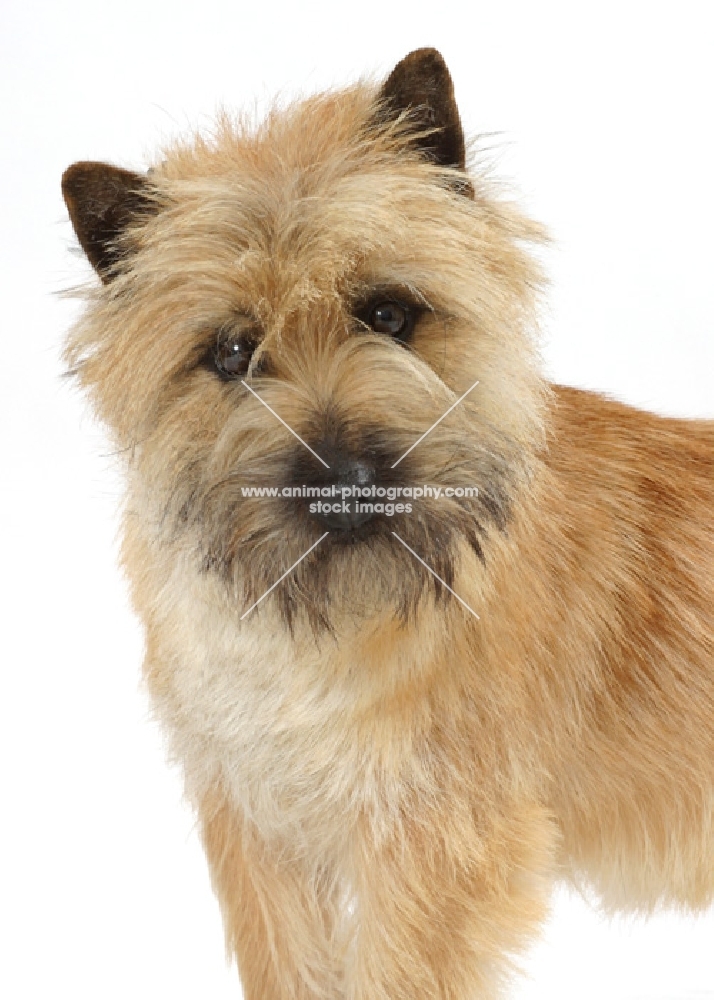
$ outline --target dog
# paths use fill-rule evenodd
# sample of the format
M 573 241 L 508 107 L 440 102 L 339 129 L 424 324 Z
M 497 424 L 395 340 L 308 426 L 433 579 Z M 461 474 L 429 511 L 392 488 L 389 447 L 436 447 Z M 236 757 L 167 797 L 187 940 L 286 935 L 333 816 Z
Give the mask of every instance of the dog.
M 537 317 L 545 283 L 537 257 L 546 232 L 496 192 L 483 172 L 467 166 L 465 140 L 449 71 L 436 49 L 409 53 L 380 84 L 365 82 L 273 109 L 260 124 L 222 114 L 211 136 L 198 134 L 164 149 L 146 174 L 83 161 L 64 172 L 63 193 L 77 238 L 99 277 L 66 346 L 66 363 L 116 442 L 126 473 L 122 560 L 146 638 L 144 678 L 198 816 L 210 872 L 247 1000 L 460 1000 L 501 996 L 520 953 L 538 933 L 557 879 L 589 887 L 607 908 L 650 912 L 657 904 L 702 909 L 714 896 L 714 423 L 657 417 L 593 393 L 548 383 L 539 366 Z

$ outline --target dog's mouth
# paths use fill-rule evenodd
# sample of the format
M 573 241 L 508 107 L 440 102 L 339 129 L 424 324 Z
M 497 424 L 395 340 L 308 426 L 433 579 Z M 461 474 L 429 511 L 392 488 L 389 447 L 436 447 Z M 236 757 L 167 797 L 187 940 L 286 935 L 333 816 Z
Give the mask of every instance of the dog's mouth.
M 219 565 L 228 580 L 239 581 L 247 611 L 257 611 L 268 596 L 290 628 L 303 613 L 315 633 L 332 628 L 346 617 L 351 621 L 367 620 L 388 607 L 403 622 L 415 615 L 420 602 L 430 596 L 438 603 L 450 600 L 459 563 L 467 548 L 483 559 L 481 532 L 483 527 L 472 508 L 450 506 L 446 511 L 432 505 L 418 506 L 410 512 L 396 512 L 397 503 L 380 501 L 378 492 L 375 499 L 360 498 L 358 510 L 351 501 L 349 513 L 342 508 L 346 501 L 330 498 L 322 503 L 333 510 L 311 511 L 304 507 L 298 516 L 267 534 L 232 549 L 227 560 Z
M 320 496 L 308 498 L 301 502 L 300 518 L 325 533 L 329 532 L 331 543 L 337 545 L 353 545 L 384 533 L 391 527 L 404 521 L 414 511 L 414 503 L 401 496 L 401 489 L 382 487 L 358 487 L 343 485 L 333 490 L 324 489 Z M 404 492 L 413 493 L 413 487 Z
M 367 541 L 378 535 L 385 533 L 385 523 L 369 515 L 361 522 L 355 519 L 346 526 L 341 513 L 330 515 L 323 516 L 322 525 L 324 529 L 323 537 L 329 532 L 329 544 L 336 546 L 354 546 Z
M 326 516 L 315 526 L 317 530 L 322 529 L 321 546 L 325 546 L 336 554 L 343 550 L 348 554 L 351 550 L 358 556 L 361 548 L 380 544 L 384 540 L 390 542 L 394 533 L 407 535 L 408 531 L 404 518 L 380 513 L 370 514 L 361 522 L 346 524 L 341 513 L 333 515 L 333 521 Z

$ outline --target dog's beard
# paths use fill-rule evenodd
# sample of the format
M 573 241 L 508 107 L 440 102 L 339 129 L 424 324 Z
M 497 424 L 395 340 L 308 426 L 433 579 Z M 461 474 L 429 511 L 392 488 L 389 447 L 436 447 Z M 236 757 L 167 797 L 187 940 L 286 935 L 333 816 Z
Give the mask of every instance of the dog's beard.
M 235 601 L 237 618 L 258 602 L 251 614 L 258 614 L 270 601 L 290 629 L 303 616 L 315 632 L 335 628 L 341 621 L 367 619 L 388 609 L 405 622 L 416 614 L 421 601 L 448 602 L 463 552 L 471 551 L 484 561 L 488 530 L 506 528 L 519 463 L 505 458 L 515 450 L 491 432 L 491 446 L 464 438 L 463 428 L 450 432 L 441 427 L 435 441 L 420 444 L 418 453 L 391 467 L 405 450 L 389 429 L 372 427 L 348 434 L 351 453 L 376 456 L 376 483 L 384 487 L 433 485 L 478 488 L 477 496 L 460 498 L 369 497 L 360 503 L 412 503 L 412 513 L 379 513 L 355 531 L 333 531 L 309 514 L 308 506 L 315 498 L 247 497 L 242 492 L 249 487 L 300 487 L 324 481 L 324 471 L 306 449 L 286 450 L 284 442 L 267 456 L 242 452 L 240 438 L 234 442 L 229 460 L 190 463 L 176 482 L 164 511 L 164 522 L 173 538 L 190 542 L 199 571 L 220 577 Z

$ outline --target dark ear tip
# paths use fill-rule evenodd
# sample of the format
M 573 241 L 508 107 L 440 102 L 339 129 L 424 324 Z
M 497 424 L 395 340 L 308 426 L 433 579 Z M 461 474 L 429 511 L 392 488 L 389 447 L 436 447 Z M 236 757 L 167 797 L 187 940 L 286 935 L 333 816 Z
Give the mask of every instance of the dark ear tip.
M 75 199 L 82 184 L 82 178 L 86 175 L 88 164 L 84 162 L 75 162 L 66 169 L 62 175 L 61 184 L 62 195 L 69 208 L 69 202 Z
M 439 70 L 448 71 L 446 63 L 440 51 L 433 47 L 424 47 L 410 51 L 401 61 L 401 64 L 408 64 L 419 65 L 423 67 L 429 66 Z
M 434 47 L 425 47 L 414 50 L 407 55 L 395 66 L 390 75 L 389 79 L 396 82 L 397 78 L 404 85 L 408 86 L 418 80 L 424 82 L 430 80 L 439 88 L 443 87 L 453 90 L 451 76 L 446 63 L 441 53 Z
M 63 173 L 61 182 L 63 194 L 75 194 L 90 177 L 94 177 L 101 173 L 102 169 L 106 169 L 106 164 L 90 161 L 77 161 L 69 166 Z
M 79 161 L 70 165 L 63 173 L 61 182 L 62 192 L 66 202 L 69 197 L 73 199 L 86 192 L 113 191 L 120 191 L 124 189 L 139 188 L 142 184 L 142 177 L 130 171 L 99 161 Z

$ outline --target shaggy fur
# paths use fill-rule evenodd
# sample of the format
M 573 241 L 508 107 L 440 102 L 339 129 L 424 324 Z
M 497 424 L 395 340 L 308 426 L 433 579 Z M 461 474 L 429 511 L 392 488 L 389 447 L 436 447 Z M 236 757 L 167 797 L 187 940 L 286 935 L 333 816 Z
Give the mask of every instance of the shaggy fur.
M 127 478 L 123 560 L 146 635 L 145 679 L 200 818 L 212 879 L 248 1000 L 464 1000 L 497 996 L 517 954 L 538 931 L 556 877 L 593 887 L 607 907 L 706 906 L 714 893 L 714 423 L 661 419 L 586 392 L 545 384 L 538 367 L 535 314 L 541 278 L 532 249 L 543 232 L 496 196 L 483 176 L 463 169 L 463 138 L 447 69 L 434 49 L 409 55 L 380 89 L 366 83 L 275 110 L 258 126 L 223 116 L 213 133 L 165 149 L 147 176 L 79 163 L 65 175 L 65 196 L 78 237 L 102 277 L 68 343 L 67 358 L 125 457 Z M 253 353 L 244 379 L 319 454 L 362 456 L 380 482 L 478 486 L 477 499 L 424 500 L 410 516 L 376 517 L 366 530 L 330 533 L 244 620 L 241 616 L 322 534 L 305 503 L 243 497 L 241 487 L 331 481 L 315 459 L 244 386 L 214 367 L 216 338 L 227 333 Z M 408 343 L 374 332 L 364 318 L 379 300 L 399 300 L 417 321 Z M 395 469 L 392 463 L 478 379 L 479 385 Z M 472 615 L 390 533 L 394 529 L 479 616 Z

